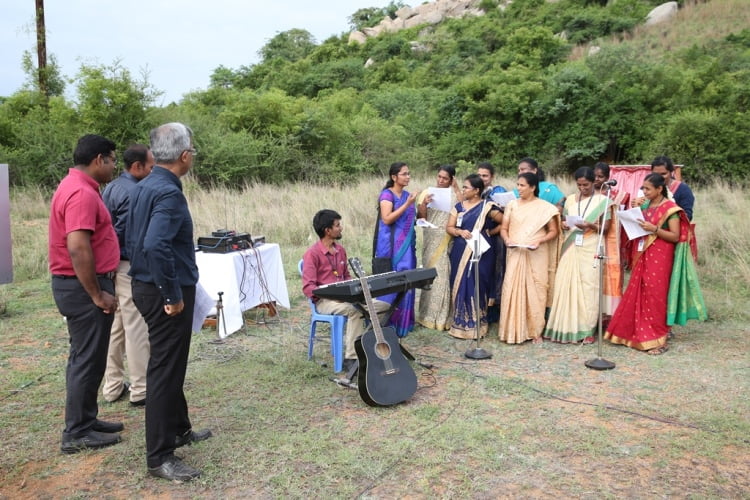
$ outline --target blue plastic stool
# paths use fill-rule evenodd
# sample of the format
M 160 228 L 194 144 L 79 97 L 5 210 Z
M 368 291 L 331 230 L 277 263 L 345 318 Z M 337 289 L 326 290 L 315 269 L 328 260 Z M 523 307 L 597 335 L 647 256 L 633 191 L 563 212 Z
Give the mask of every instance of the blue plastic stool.
M 331 338 L 331 351 L 334 361 L 334 372 L 339 372 L 343 371 L 344 350 L 343 351 L 344 339 L 344 333 L 347 321 L 347 317 L 342 315 L 326 314 L 322 314 L 318 312 L 312 299 L 307 298 L 311 311 L 311 320 L 309 334 L 308 360 L 312 359 L 317 323 L 321 322 L 330 324 Z M 303 262 L 301 259 L 298 264 L 298 270 L 301 277 L 303 266 Z

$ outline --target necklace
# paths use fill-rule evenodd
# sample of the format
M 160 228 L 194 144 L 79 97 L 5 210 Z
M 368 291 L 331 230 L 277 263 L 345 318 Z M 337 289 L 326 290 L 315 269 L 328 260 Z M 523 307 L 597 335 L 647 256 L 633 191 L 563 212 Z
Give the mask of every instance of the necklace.
M 333 253 L 326 252 L 325 254 L 327 259 L 328 260 L 332 270 L 332 274 L 335 276 L 337 281 L 343 279 L 343 272 L 339 274 L 337 263 L 338 265 L 337 258 L 337 254 Z M 333 252 L 333 246 L 330 250 Z

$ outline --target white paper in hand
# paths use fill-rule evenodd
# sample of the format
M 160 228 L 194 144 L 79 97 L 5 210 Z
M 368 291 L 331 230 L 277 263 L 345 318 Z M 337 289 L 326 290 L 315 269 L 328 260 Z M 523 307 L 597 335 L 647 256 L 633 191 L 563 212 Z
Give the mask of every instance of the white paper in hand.
M 644 230 L 640 225 L 639 222 L 645 220 L 642 211 L 636 207 L 628 210 L 623 210 L 617 211 L 617 217 L 625 230 L 629 240 L 631 240 L 650 234 L 649 232 Z
M 496 193 L 491 196 L 492 201 L 494 201 L 500 208 L 505 208 L 510 201 L 517 199 L 517 198 L 513 191 L 508 192 Z
M 487 241 L 482 235 L 479 229 L 475 229 L 471 234 L 471 238 L 468 240 L 466 240 L 466 243 L 473 252 L 476 247 L 476 241 L 479 245 L 479 257 L 489 249 L 490 245 Z
M 427 190 L 432 196 L 432 200 L 428 206 L 434 209 L 445 212 L 449 212 L 451 209 L 451 188 L 445 188 L 431 187 Z
M 578 224 L 582 224 L 584 221 L 583 217 L 582 217 L 578 215 L 567 215 L 565 221 L 569 228 L 572 229 L 576 229 Z
M 434 224 L 431 223 L 424 218 L 420 218 L 416 220 L 416 227 L 434 228 L 438 228 L 438 226 Z

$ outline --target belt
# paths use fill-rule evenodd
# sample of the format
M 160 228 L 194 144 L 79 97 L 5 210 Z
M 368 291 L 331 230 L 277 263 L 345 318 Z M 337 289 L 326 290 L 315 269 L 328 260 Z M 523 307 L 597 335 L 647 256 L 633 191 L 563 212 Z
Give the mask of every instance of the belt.
M 105 273 L 97 274 L 96 275 L 97 278 L 103 278 L 107 279 L 114 280 L 116 276 L 116 271 L 113 271 Z M 69 279 L 78 279 L 77 275 L 54 275 L 53 273 L 52 277 L 54 278 L 66 280 Z

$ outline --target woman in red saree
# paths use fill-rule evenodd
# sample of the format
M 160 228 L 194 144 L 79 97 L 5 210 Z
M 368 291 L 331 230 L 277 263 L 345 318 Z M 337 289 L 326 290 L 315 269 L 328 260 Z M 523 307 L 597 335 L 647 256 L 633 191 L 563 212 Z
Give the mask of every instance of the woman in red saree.
M 631 277 L 621 301 L 607 328 L 605 338 L 616 344 L 623 344 L 636 349 L 646 351 L 650 354 L 661 354 L 667 350 L 667 337 L 669 330 L 667 322 L 668 299 L 675 252 L 675 244 L 680 240 L 681 232 L 687 233 L 687 220 L 681 208 L 668 198 L 667 187 L 662 177 L 657 174 L 649 174 L 644 180 L 642 189 L 647 200 L 641 207 L 644 219 L 639 225 L 650 234 L 633 241 L 636 249 Z

